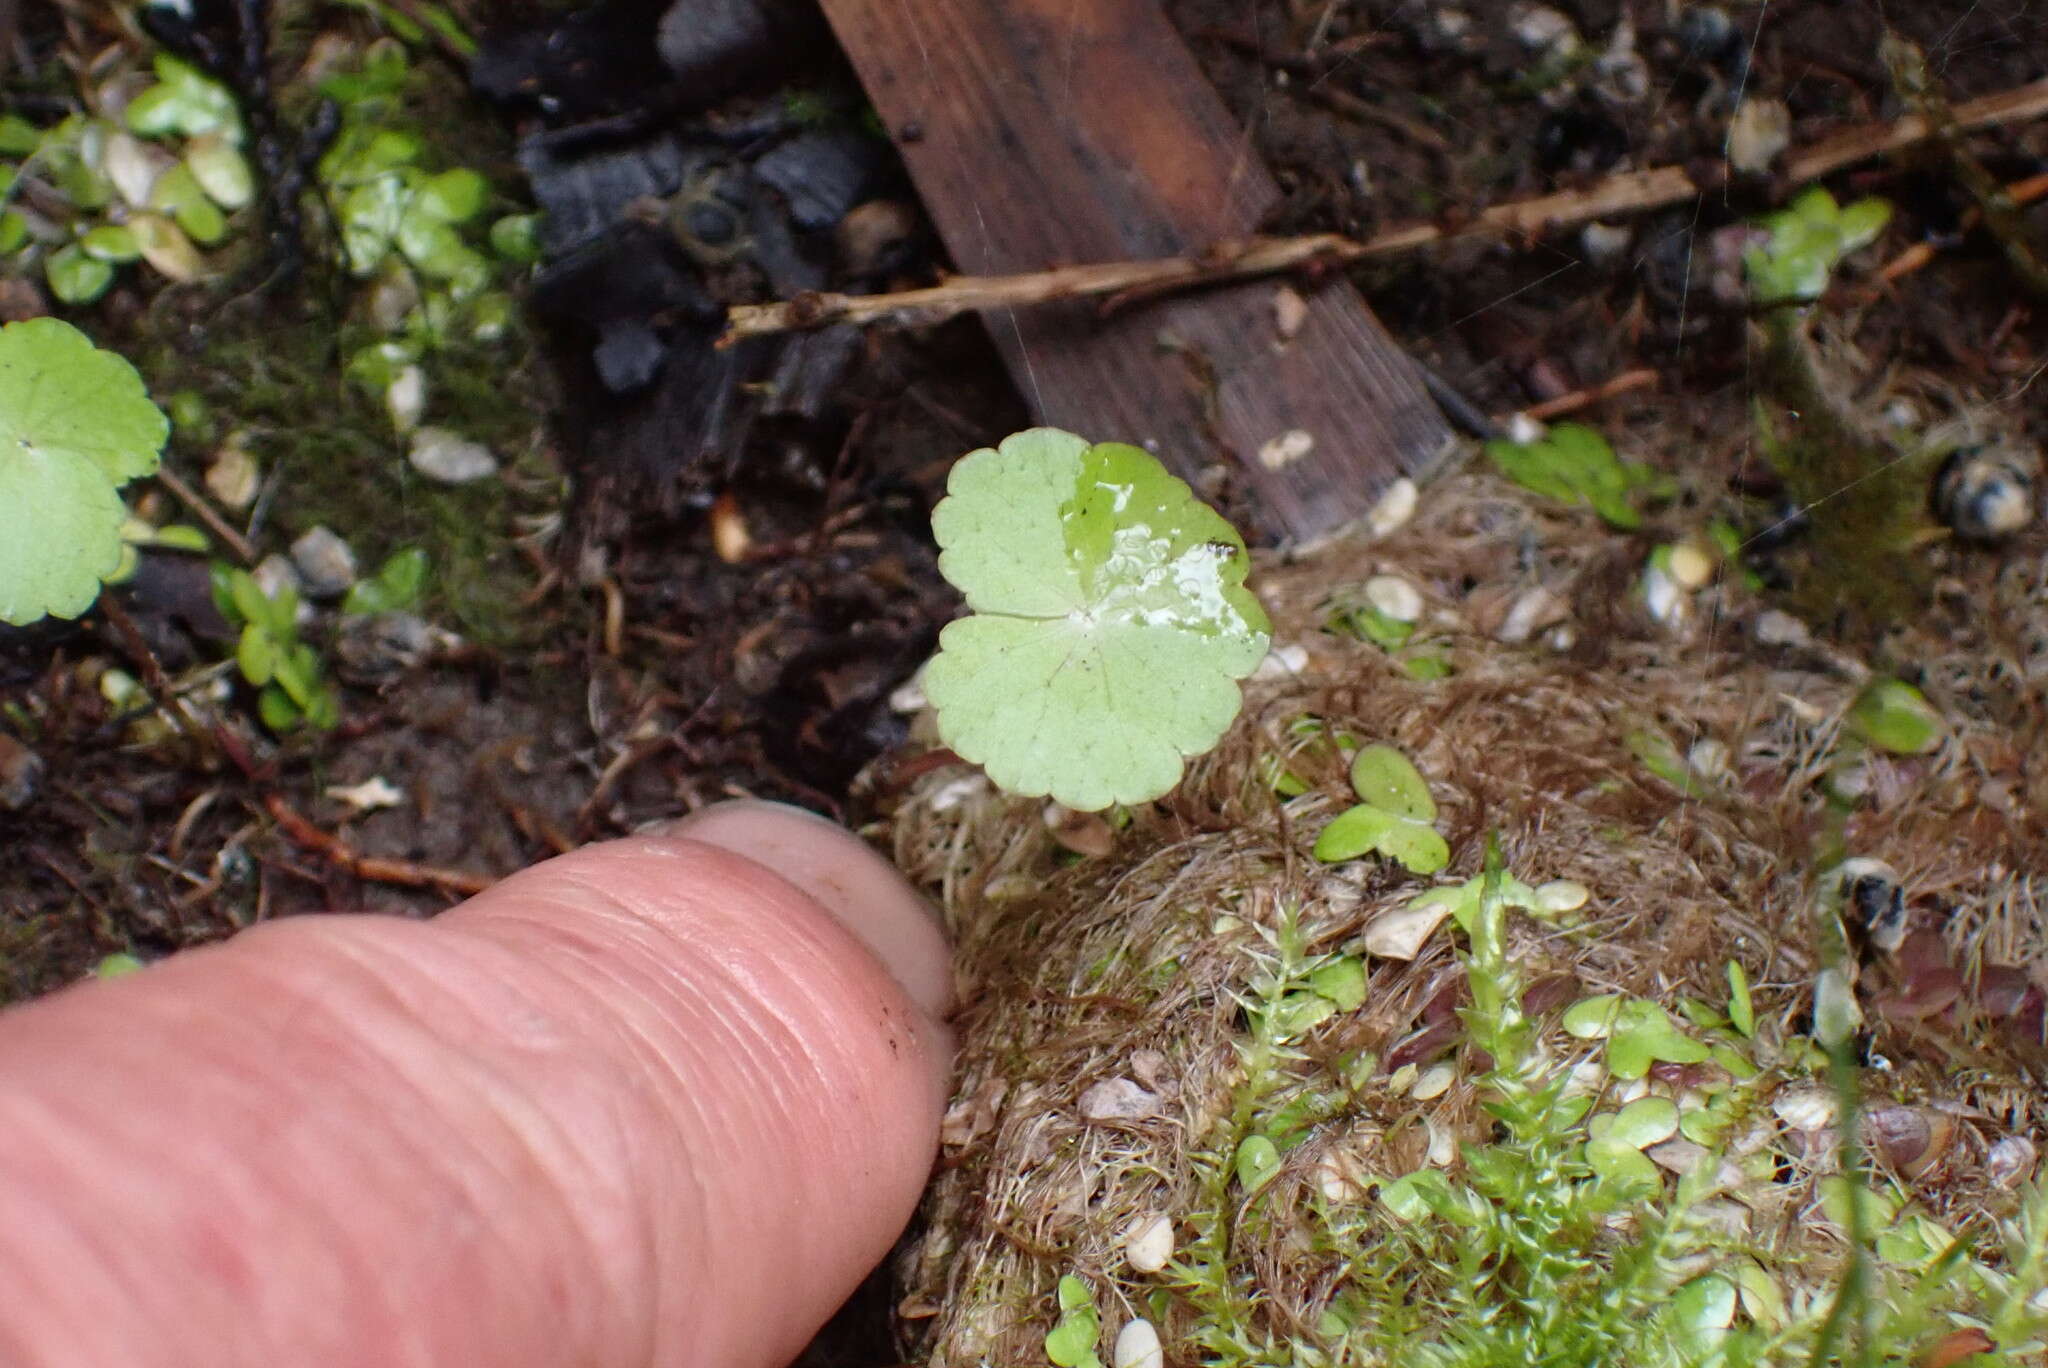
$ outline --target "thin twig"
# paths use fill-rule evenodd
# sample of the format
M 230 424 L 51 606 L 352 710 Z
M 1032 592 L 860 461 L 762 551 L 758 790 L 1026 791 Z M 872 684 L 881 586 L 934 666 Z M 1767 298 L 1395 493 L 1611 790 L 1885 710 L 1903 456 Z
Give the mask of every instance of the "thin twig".
M 1930 243 L 1918 242 L 1909 247 L 1875 273 L 1877 279 L 1888 284 L 1922 269 L 1935 258 L 1938 249 Z M 2003 193 L 2017 208 L 2048 197 L 2048 174 L 2041 174 L 2012 183 L 2003 187 Z M 1977 208 L 1971 207 L 1958 220 L 1956 237 L 1960 237 L 1977 226 L 1981 220 Z
M 1420 222 L 1390 229 L 1361 242 L 1335 233 L 1223 243 L 1195 256 L 1070 266 L 1009 276 L 956 276 L 935 287 L 858 297 L 828 292 L 805 292 L 788 301 L 733 306 L 719 346 L 731 346 L 746 338 L 841 323 L 934 323 L 968 312 L 1140 291 L 1180 290 L 1316 266 L 1341 265 L 1468 237 L 1533 238 L 1556 228 L 1660 208 L 1685 201 L 1712 187 L 1679 166 L 1665 166 L 1611 176 L 1589 187 L 1493 206 L 1455 226 Z M 1782 175 L 1791 185 L 1813 181 L 1851 164 L 1928 140 L 1938 129 L 1916 113 L 1887 124 L 1844 130 L 1786 158 Z M 2048 115 L 2048 78 L 2027 85 L 1954 107 L 1951 127 L 1962 131 Z
M 226 543 L 246 565 L 254 566 L 259 558 L 253 545 L 240 533 L 201 495 L 165 466 L 159 466 L 154 476 Z
M 264 801 L 266 810 L 295 843 L 320 855 L 344 871 L 365 881 L 473 895 L 493 885 L 496 878 L 409 861 L 359 855 L 346 840 L 318 828 L 279 794 L 269 794 Z
M 1529 418 L 1545 421 L 1575 412 L 1602 400 L 1640 389 L 1653 387 L 1659 383 L 1659 373 L 1653 369 L 1641 368 L 1623 372 L 1600 384 L 1579 389 L 1530 406 L 1521 411 Z M 1505 415 L 1500 421 L 1507 422 Z

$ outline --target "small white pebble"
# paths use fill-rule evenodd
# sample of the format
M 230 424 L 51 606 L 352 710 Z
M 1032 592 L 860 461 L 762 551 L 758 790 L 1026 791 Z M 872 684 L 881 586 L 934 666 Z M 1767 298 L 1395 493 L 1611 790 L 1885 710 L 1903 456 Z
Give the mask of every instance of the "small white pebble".
M 357 580 L 357 564 L 353 550 L 345 540 L 324 525 L 316 525 L 294 540 L 290 548 L 291 559 L 300 576 L 307 594 L 322 599 L 338 597 L 349 589 Z
M 1791 121 L 1788 108 L 1782 101 L 1751 97 L 1745 99 L 1730 118 L 1726 146 L 1728 160 L 1736 171 L 1745 174 L 1763 174 L 1789 145 L 1791 136 Z
M 1381 496 L 1367 516 L 1368 528 L 1374 537 L 1385 537 L 1407 523 L 1415 512 L 1419 502 L 1419 489 L 1413 481 L 1404 477 L 1393 482 Z
M 1518 445 L 1531 445 L 1541 441 L 1548 431 L 1540 421 L 1523 412 L 1515 412 L 1507 421 L 1507 434 L 1510 441 Z
M 1134 1271 L 1148 1274 L 1161 1271 L 1172 1258 L 1175 1248 L 1175 1233 L 1172 1219 L 1163 1212 L 1147 1212 L 1137 1217 L 1129 1228 L 1124 1243 L 1125 1260 Z
M 281 553 L 273 553 L 265 557 L 251 572 L 251 577 L 265 596 L 274 599 L 288 586 L 295 592 L 304 593 L 300 575 L 290 559 Z
M 1368 925 L 1363 936 L 1363 949 L 1377 958 L 1405 962 L 1415 959 L 1432 934 L 1449 914 L 1449 906 L 1439 901 L 1429 901 L 1410 905 L 1381 914 Z
M 1676 628 L 1684 622 L 1687 610 L 1687 602 L 1685 592 L 1671 575 L 1661 567 L 1653 565 L 1645 572 L 1642 583 L 1644 602 L 1650 616 L 1658 623 L 1668 628 Z
M 1710 737 L 1701 739 L 1688 748 L 1685 759 L 1688 770 L 1701 778 L 1716 781 L 1727 778 L 1733 769 L 1730 748 L 1722 741 Z
M 1283 285 L 1274 290 L 1273 303 L 1276 331 L 1283 341 L 1292 339 L 1301 329 L 1307 318 L 1308 306 L 1302 296 L 1290 286 Z
M 1118 1333 L 1113 1350 L 1113 1368 L 1163 1368 L 1164 1360 L 1163 1349 L 1156 1330 L 1149 1321 L 1141 1317 L 1127 1322 Z
M 1541 4 L 1519 3 L 1509 8 L 1508 27 L 1517 41 L 1532 51 L 1571 50 L 1579 45 L 1578 33 L 1571 19 L 1560 10 Z
M 1459 1146 L 1455 1133 L 1435 1116 L 1426 1118 L 1429 1141 L 1427 1152 L 1428 1163 L 1434 1167 L 1447 1168 L 1458 1158 Z
M 237 432 L 229 437 L 215 454 L 204 475 L 205 485 L 214 498 L 232 511 L 244 510 L 255 500 L 260 484 L 260 472 L 256 461 L 246 447 L 243 434 Z
M 1265 442 L 1259 449 L 1258 459 L 1265 468 L 1274 471 L 1283 469 L 1309 454 L 1315 446 L 1315 437 L 1304 429 L 1292 429 Z
M 1361 1170 L 1356 1158 L 1348 1153 L 1333 1150 L 1326 1152 L 1319 1158 L 1316 1169 L 1317 1188 L 1325 1200 L 1335 1203 L 1357 1202 L 1365 1196 L 1366 1176 Z
M 1387 618 L 1399 623 L 1414 623 L 1421 618 L 1424 607 L 1423 599 L 1414 585 L 1399 576 L 1389 575 L 1377 575 L 1370 578 L 1364 586 L 1364 593 L 1368 602 Z
M 1800 647 L 1810 643 L 1811 635 L 1805 624 L 1789 613 L 1776 609 L 1768 609 L 1757 615 L 1752 628 L 1753 634 L 1759 645 L 1770 647 Z
M 1253 675 L 1253 679 L 1289 679 L 1300 675 L 1308 664 L 1308 653 L 1305 647 L 1295 642 L 1273 647 L 1261 661 Z
M 1633 229 L 1625 225 L 1611 225 L 1595 222 L 1587 224 L 1580 232 L 1580 248 L 1590 265 L 1601 266 L 1613 262 L 1625 252 L 1633 241 Z
M 1526 643 L 1541 631 L 1562 621 L 1569 614 L 1569 604 L 1560 596 L 1546 587 L 1537 586 L 1523 592 L 1515 599 L 1494 635 L 1495 639 L 1508 644 Z
M 1771 1102 L 1772 1110 L 1784 1124 L 1793 1130 L 1808 1133 L 1816 1132 L 1833 1124 L 1838 1114 L 1838 1104 L 1835 1095 L 1826 1089 L 1809 1087 L 1787 1089 L 1778 1094 Z
M 1078 1110 L 1083 1119 L 1091 1121 L 1115 1121 L 1134 1120 L 1158 1114 L 1160 1098 L 1131 1079 L 1119 1077 L 1098 1082 L 1084 1091 L 1078 1101 Z
M 421 427 L 413 435 L 408 458 L 413 467 L 430 478 L 442 483 L 453 485 L 473 482 L 496 474 L 498 463 L 486 446 L 447 429 L 436 427 Z
M 984 774 L 976 772 L 951 779 L 934 789 L 927 802 L 934 814 L 948 812 L 989 791 L 989 783 Z
M 2000 1138 L 1988 1148 L 1985 1163 L 1986 1176 L 1995 1184 L 2002 1187 L 2013 1187 L 2023 1182 L 2032 1174 L 2037 1158 L 2036 1147 L 2028 1137 L 2015 1134 Z
M 1449 1090 L 1457 1075 L 1457 1068 L 1452 1062 L 1444 1061 L 1433 1064 L 1419 1075 L 1410 1091 L 1410 1096 L 1417 1101 L 1431 1100 L 1444 1094 Z
M 426 381 L 422 369 L 416 365 L 407 365 L 396 373 L 385 393 L 386 410 L 394 428 L 401 433 L 410 432 L 415 428 L 424 411 L 426 395 Z
M 909 679 L 895 688 L 889 695 L 888 704 L 892 711 L 900 715 L 914 715 L 923 711 L 928 705 L 929 701 L 924 689 L 924 667 L 920 667 Z
M 351 786 L 331 785 L 324 790 L 325 795 L 347 805 L 359 813 L 400 806 L 405 800 L 405 794 L 380 775 Z
M 1672 547 L 1669 559 L 1670 574 L 1680 587 L 1689 591 L 1701 589 L 1711 582 L 1715 571 L 1715 559 L 1705 550 L 1692 542 L 1682 542 Z

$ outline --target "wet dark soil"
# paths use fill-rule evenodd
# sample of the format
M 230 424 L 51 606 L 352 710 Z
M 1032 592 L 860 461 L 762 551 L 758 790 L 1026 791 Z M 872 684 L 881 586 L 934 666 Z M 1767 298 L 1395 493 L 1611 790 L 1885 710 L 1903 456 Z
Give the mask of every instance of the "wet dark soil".
M 322 520 L 353 540 L 368 564 L 396 547 L 422 544 L 443 568 L 421 615 L 461 638 L 348 665 L 328 619 L 318 629 L 341 663 L 344 726 L 330 734 L 267 735 L 232 682 L 171 734 L 148 710 L 123 713 L 86 680 L 93 665 L 189 678 L 223 653 L 191 566 L 165 557 L 116 595 L 137 633 L 96 614 L 82 624 L 0 634 L 0 722 L 41 758 L 37 791 L 0 821 L 0 992 L 17 999 L 71 981 L 116 949 L 154 956 L 266 917 L 333 908 L 429 913 L 455 896 L 432 871 L 486 877 L 736 792 L 785 799 L 848 818 L 853 776 L 908 735 L 887 697 L 924 659 L 956 600 L 937 575 L 925 521 L 952 458 L 1029 422 L 975 321 L 866 339 L 827 399 L 806 415 L 760 418 L 729 451 L 686 453 L 626 484 L 601 480 L 612 413 L 575 362 L 577 341 L 534 324 L 535 345 L 511 373 L 469 372 L 463 405 L 509 458 L 506 479 L 484 492 L 427 488 L 372 439 L 374 408 L 331 373 L 349 304 L 329 272 L 303 275 L 304 298 L 265 301 L 244 325 L 201 286 L 119 299 L 75 320 L 131 353 L 160 389 L 200 389 L 221 425 L 175 444 L 166 464 L 193 485 L 226 426 L 258 426 L 278 472 L 274 503 L 251 537 L 267 553 Z M 2048 26 L 2023 3 L 1804 4 L 1710 7 L 1586 0 L 1560 7 L 1596 56 L 1629 18 L 1641 66 L 1545 86 L 1506 2 L 1182 0 L 1169 10 L 1289 194 L 1271 229 L 1355 233 L 1419 219 L 1455 221 L 1493 203 L 1588 184 L 1621 168 L 1718 162 L 1735 98 L 1783 100 L 1794 144 L 1901 112 L 1876 51 L 1887 20 L 1923 43 L 1954 101 L 2015 87 L 2048 71 Z M 1484 412 L 1509 412 L 1642 367 L 1658 372 L 1655 393 L 1589 413 L 1684 479 L 1684 509 L 1727 512 L 1752 532 L 1778 517 L 1746 436 L 1756 363 L 1741 310 L 1715 300 L 1706 235 L 1787 195 L 1765 177 L 1615 224 L 1601 247 L 1575 229 L 1534 244 L 1469 243 L 1360 268 L 1356 276 L 1394 333 Z M 1887 251 L 1931 235 L 1946 243 L 1936 263 L 1883 290 L 1856 286 L 1851 343 L 1871 369 L 1915 367 L 2042 433 L 2042 405 L 2017 399 L 2048 341 L 2036 304 L 2018 300 L 1999 250 L 1979 233 L 1951 242 L 1965 199 L 1939 165 L 1911 157 L 1854 168 L 1829 182 L 1841 196 L 1882 193 L 1900 209 Z M 468 96 L 453 65 L 432 63 L 471 133 L 467 158 L 513 176 L 515 139 L 533 117 Z M 279 825 L 280 802 L 356 853 L 425 868 L 412 884 L 363 877 Z M 2042 169 L 2048 126 L 2022 124 L 1977 140 L 1986 164 L 2009 181 Z M 828 53 L 800 68 L 805 91 L 845 101 L 851 79 Z M 331 793 L 379 776 L 402 795 L 396 806 L 362 814 Z M 772 272 L 708 274 L 715 299 L 772 294 Z M 941 266 L 929 245 L 884 283 L 919 283 Z M 716 112 L 740 119 L 775 97 L 773 81 Z

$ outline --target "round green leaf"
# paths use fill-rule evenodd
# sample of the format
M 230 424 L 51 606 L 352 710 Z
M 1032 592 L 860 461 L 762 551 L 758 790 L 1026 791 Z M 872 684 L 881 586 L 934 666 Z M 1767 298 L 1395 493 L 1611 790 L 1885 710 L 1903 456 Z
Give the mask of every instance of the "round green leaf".
M 190 166 L 180 163 L 160 175 L 151 191 L 150 206 L 169 213 L 186 234 L 199 243 L 211 245 L 225 236 L 227 226 L 225 217 L 218 206 L 208 197 Z
M 1671 1299 L 1670 1312 L 1674 1326 L 1685 1341 L 1697 1349 L 1703 1349 L 1716 1343 L 1733 1323 L 1737 1300 L 1737 1286 L 1722 1277 L 1710 1274 L 1693 1279 L 1678 1289 Z
M 258 714 L 261 721 L 273 732 L 281 733 L 294 729 L 303 719 L 299 709 L 279 686 L 272 684 L 263 688 L 258 697 Z
M 64 246 L 44 259 L 45 275 L 52 292 L 59 301 L 70 304 L 90 303 L 106 291 L 115 276 L 111 264 L 88 255 L 78 243 Z
M 1677 1106 L 1671 1099 L 1657 1096 L 1647 1096 L 1630 1103 L 1615 1114 L 1608 1135 L 1619 1143 L 1642 1149 L 1670 1138 L 1678 1130 L 1679 1116 Z
M 1607 1183 L 1630 1189 L 1653 1189 L 1662 1185 L 1661 1176 L 1654 1163 L 1637 1149 L 1609 1136 L 1588 1140 L 1586 1147 L 1586 1162 L 1598 1178 Z
M 1938 748 L 1947 730 L 1942 718 L 1920 691 L 1898 679 L 1880 678 L 1872 681 L 1853 702 L 1846 719 L 1849 730 L 1872 746 L 1897 755 L 1926 754 Z
M 87 460 L 113 486 L 154 472 L 169 429 L 168 420 L 148 397 L 140 376 L 122 356 L 96 348 L 82 332 L 58 319 L 41 318 L 0 327 L 0 462 L 24 453 L 66 453 Z M 0 503 L 0 510 L 23 506 Z
M 184 163 L 207 196 L 222 209 L 231 211 L 245 207 L 254 197 L 254 178 L 249 163 L 232 141 L 222 134 L 217 133 L 193 140 L 186 152 Z
M 0 156 L 26 156 L 35 152 L 41 143 L 42 132 L 17 114 L 0 115 Z
M 1340 814 L 1320 833 L 1312 854 L 1319 860 L 1331 864 L 1375 851 L 1398 862 L 1415 874 L 1429 874 L 1442 870 L 1449 861 L 1449 849 L 1443 838 L 1425 823 L 1409 820 L 1368 803 L 1360 803 Z
M 1179 781 L 1185 758 L 1211 747 L 1241 706 L 1236 681 L 1253 670 L 1267 650 L 1270 625 L 1244 583 L 1248 557 L 1236 532 L 1143 450 L 1120 444 L 1090 445 L 1069 433 L 1038 428 L 962 458 L 933 517 L 942 573 L 961 591 L 974 615 L 949 624 L 924 680 L 947 746 L 985 767 L 998 786 L 1022 796 L 1048 795 L 1082 812 L 1155 798 Z
M 103 224 L 90 230 L 80 239 L 79 246 L 87 255 L 101 261 L 112 263 L 124 263 L 136 260 L 142 255 L 135 234 L 124 225 Z
M 1362 801 L 1414 822 L 1430 823 L 1436 819 L 1437 810 L 1426 782 L 1410 761 L 1392 746 L 1376 744 L 1360 749 L 1351 764 L 1350 777 L 1354 790 Z
M 1044 1345 L 1048 1359 L 1060 1368 L 1080 1368 L 1095 1358 L 1094 1351 L 1100 1335 L 1099 1319 L 1092 1311 L 1068 1313 L 1045 1338 Z
M 342 604 L 342 612 L 349 614 L 371 614 L 405 610 L 416 604 L 423 589 L 428 565 L 428 554 L 420 548 L 406 548 L 392 555 L 374 576 L 359 581 L 351 587 Z
M 1746 973 L 1738 962 L 1731 959 L 1727 965 L 1726 971 L 1730 992 L 1728 1015 L 1731 1023 L 1740 1034 L 1746 1037 L 1754 1036 L 1755 1031 L 1754 1008 Z
M 112 484 L 92 461 L 71 451 L 17 448 L 9 441 L 0 450 L 0 621 L 21 626 L 47 615 L 74 619 L 96 599 L 102 579 L 117 570 L 123 550 L 119 534 L 126 512 Z
M 1271 1010 L 1271 1025 L 1275 1033 L 1283 1037 L 1292 1037 L 1305 1033 L 1336 1013 L 1338 1005 L 1330 999 L 1314 992 L 1297 991 L 1287 994 Z
M 414 202 L 416 209 L 446 223 L 461 223 L 473 217 L 482 210 L 488 194 L 488 185 L 483 176 L 468 168 L 456 168 L 429 177 L 418 191 Z
M 1561 1023 L 1568 1034 L 1580 1039 L 1600 1039 L 1608 1036 L 1617 1020 L 1623 999 L 1614 993 L 1581 999 L 1562 1014 Z
M 493 250 L 508 261 L 524 264 L 539 261 L 541 254 L 538 232 L 538 215 L 529 213 L 502 216 L 493 222 L 489 231 L 489 240 Z
M 345 250 L 351 270 L 359 275 L 370 274 L 382 262 L 403 217 L 406 191 L 402 178 L 395 173 L 373 178 L 352 188 L 341 201 L 339 215 Z
M 1340 1010 L 1353 1011 L 1363 1005 L 1367 990 L 1366 972 L 1362 962 L 1356 955 L 1346 955 L 1319 967 L 1311 973 L 1309 981 L 1315 992 L 1333 1002 Z
M 1405 1222 L 1418 1220 L 1449 1200 L 1450 1195 L 1448 1181 L 1441 1171 L 1431 1169 L 1423 1169 L 1403 1176 L 1384 1186 L 1380 1192 L 1380 1200 L 1395 1219 Z
M 157 54 L 154 65 L 159 82 L 130 101 L 125 116 L 130 130 L 148 138 L 177 134 L 192 137 L 219 131 L 240 138 L 239 118 L 234 97 L 226 87 L 202 74 L 199 70 L 166 53 Z
M 0 210 L 0 253 L 12 253 L 25 244 L 28 238 L 27 220 L 19 213 L 11 210 Z
M 270 683 L 276 672 L 280 657 L 276 644 L 270 635 L 254 622 L 243 625 L 239 640 L 236 659 L 238 667 L 246 680 L 259 687 Z
M 1324 827 L 1313 848 L 1314 857 L 1320 861 L 1334 863 L 1357 858 L 1379 849 L 1381 839 L 1389 828 L 1401 820 L 1390 813 L 1369 804 L 1362 803 L 1345 810 Z
M 1253 1135 L 1245 1138 L 1238 1147 L 1235 1156 L 1235 1171 L 1241 1186 L 1248 1192 L 1260 1187 L 1280 1166 L 1280 1154 L 1278 1148 L 1271 1139 L 1263 1135 Z

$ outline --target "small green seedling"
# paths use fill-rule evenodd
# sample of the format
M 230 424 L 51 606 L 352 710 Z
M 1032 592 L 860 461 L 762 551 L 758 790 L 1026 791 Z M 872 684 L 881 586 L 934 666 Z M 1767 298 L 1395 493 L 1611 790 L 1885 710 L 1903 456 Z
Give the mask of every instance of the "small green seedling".
M 1765 241 L 1748 249 L 1743 260 L 1756 302 L 1766 305 L 1807 302 L 1820 297 L 1834 268 L 1851 253 L 1874 241 L 1890 217 L 1890 206 L 1883 200 L 1870 197 L 1842 207 L 1826 189 L 1816 186 L 1797 197 L 1788 208 L 1765 217 L 1758 225 L 1770 234 Z
M 167 279 L 187 282 L 206 272 L 196 244 L 217 243 L 229 229 L 226 214 L 250 204 L 255 194 L 254 175 L 240 148 L 244 132 L 234 96 L 226 87 L 166 53 L 155 58 L 157 80 L 128 102 L 123 121 L 80 112 L 41 130 L 16 118 L 0 131 L 0 156 L 22 156 L 19 165 L 0 164 L 0 202 L 29 182 L 41 217 L 66 236 L 33 242 L 24 217 L 12 210 L 0 210 L 0 253 L 21 253 L 21 266 L 37 256 L 52 294 L 60 303 L 78 305 L 99 299 L 128 264 L 143 260 Z
M 1587 505 L 1614 528 L 1633 529 L 1642 524 L 1637 499 L 1669 497 L 1674 485 L 1669 478 L 1641 464 L 1620 459 L 1609 442 L 1597 430 L 1580 424 L 1566 423 L 1550 428 L 1546 434 L 1529 443 L 1497 438 L 1485 444 L 1488 455 L 1508 478 L 1532 491 L 1566 503 Z
M 1566 1010 L 1561 1020 L 1566 1033 L 1578 1039 L 1605 1039 L 1605 1067 L 1613 1077 L 1624 1080 L 1643 1079 L 1652 1063 L 1694 1064 L 1707 1060 L 1711 1053 L 1706 1045 L 1683 1032 L 1663 1007 L 1643 999 L 1611 994 L 1582 1000 Z
M 1084 1280 L 1072 1275 L 1063 1275 L 1058 1283 L 1057 1298 L 1061 1315 L 1053 1330 L 1046 1335 L 1044 1345 L 1047 1359 L 1058 1368 L 1103 1368 L 1095 1350 L 1100 1340 L 1101 1326 L 1090 1286 Z
M 1848 731 L 1871 747 L 1896 755 L 1921 755 L 1938 749 L 1948 730 L 1942 718 L 1919 690 L 1895 678 L 1882 677 L 1871 681 L 1852 703 L 1845 724 Z
M 135 369 L 120 355 L 96 348 L 82 333 L 63 321 L 43 317 L 0 327 L 0 621 L 22 626 L 48 615 L 73 619 L 93 604 L 103 581 L 121 568 L 126 511 L 118 492 L 122 483 L 155 472 L 169 429 L 168 420 L 149 398 Z
M 349 589 L 342 603 L 342 612 L 354 616 L 406 611 L 417 605 L 423 592 L 429 561 L 425 551 L 416 547 L 401 550 L 393 554 L 375 574 L 359 581 Z
M 318 651 L 298 638 L 299 594 L 288 583 L 269 596 L 247 571 L 216 565 L 213 582 L 214 601 L 226 619 L 241 628 L 235 660 L 244 678 L 259 689 L 257 714 L 273 732 L 284 733 L 304 724 L 324 731 L 339 723 L 338 701 L 331 685 L 325 680 Z
M 1267 652 L 1270 629 L 1265 613 L 1244 584 L 1249 558 L 1239 535 L 1146 452 L 1122 443 L 1091 444 L 1069 432 L 1040 427 L 960 459 L 932 519 L 943 575 L 962 592 L 973 614 L 948 624 L 924 680 L 945 743 L 1014 795 L 1048 795 L 1077 812 L 1148 801 L 1177 784 L 1186 759 L 1212 747 L 1242 705 L 1237 681 L 1252 671 Z
M 1332 820 L 1319 836 L 1312 853 L 1321 861 L 1335 863 L 1375 852 L 1397 861 L 1413 873 L 1429 875 L 1443 869 L 1449 860 L 1449 847 L 1433 827 L 1437 811 L 1425 780 L 1400 752 L 1383 744 L 1361 748 L 1351 766 L 1351 784 L 1361 801 Z

